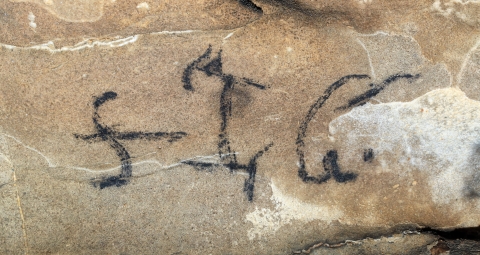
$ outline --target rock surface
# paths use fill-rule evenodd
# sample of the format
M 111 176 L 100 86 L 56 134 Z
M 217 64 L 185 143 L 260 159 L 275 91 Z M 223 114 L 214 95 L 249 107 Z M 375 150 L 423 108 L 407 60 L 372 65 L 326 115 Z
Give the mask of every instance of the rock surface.
M 480 226 L 480 89 L 480 39 L 477 1 L 241 1 L 95 1 L 17 0 L 0 2 L 0 183 L 1 209 L 0 253 L 13 254 L 106 254 L 289 254 L 293 253 L 334 254 L 329 244 L 346 244 L 334 250 L 340 254 L 436 254 L 468 244 L 471 253 L 477 242 L 457 240 L 440 232 L 416 233 L 426 228 L 442 231 Z

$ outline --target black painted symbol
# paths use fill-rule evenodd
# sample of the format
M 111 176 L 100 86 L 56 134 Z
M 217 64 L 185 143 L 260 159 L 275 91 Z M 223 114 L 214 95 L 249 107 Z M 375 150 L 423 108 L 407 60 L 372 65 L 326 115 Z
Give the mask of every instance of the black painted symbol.
M 307 132 L 309 123 L 315 116 L 332 94 L 335 91 L 347 83 L 352 80 L 360 80 L 370 78 L 368 75 L 361 75 L 356 74 L 352 75 L 348 75 L 341 78 L 329 86 L 310 108 L 306 116 L 300 126 L 298 131 L 298 135 L 296 140 L 297 150 L 296 150 L 299 161 L 298 175 L 304 182 L 321 184 L 327 181 L 333 176 L 337 182 L 346 182 L 356 180 L 357 174 L 348 172 L 342 173 L 337 161 L 338 157 L 336 150 L 329 150 L 323 160 L 324 169 L 326 173 L 324 175 L 314 176 L 309 176 L 306 168 L 305 155 L 305 139 Z M 336 108 L 336 110 L 347 110 L 364 104 L 371 98 L 375 96 L 385 89 L 389 85 L 399 79 L 407 79 L 408 81 L 412 81 L 420 77 L 420 75 L 402 74 L 394 74 L 378 84 L 370 83 L 371 89 L 349 100 L 347 104 Z M 374 155 L 373 150 L 364 155 L 364 161 L 371 161 Z
M 221 164 L 195 161 L 184 161 L 183 163 L 193 166 L 196 170 L 205 170 L 217 166 L 227 167 L 232 171 L 243 170 L 247 172 L 249 176 L 245 181 L 244 188 L 248 201 L 252 201 L 254 196 L 255 178 L 257 170 L 257 161 L 273 144 L 269 144 L 252 156 L 248 164 L 240 164 L 237 160 L 235 151 L 231 147 L 228 131 L 228 126 L 232 111 L 232 97 L 234 92 L 235 86 L 251 86 L 261 90 L 266 90 L 267 86 L 257 83 L 250 79 L 236 77 L 230 74 L 223 73 L 222 66 L 221 49 L 216 56 L 212 57 L 212 47 L 209 46 L 205 53 L 188 65 L 183 74 L 182 80 L 184 89 L 194 91 L 191 79 L 194 71 L 198 71 L 202 72 L 208 76 L 214 76 L 220 78 L 223 84 L 223 88 L 220 98 L 220 106 L 219 111 L 221 118 L 220 130 L 218 146 L 218 152 L 220 156 Z
M 98 110 L 101 105 L 110 100 L 115 100 L 118 94 L 110 90 L 99 97 L 96 97 L 93 104 L 94 108 L 93 118 L 92 119 L 97 133 L 89 135 L 73 134 L 78 139 L 82 139 L 89 142 L 107 142 L 110 147 L 114 149 L 121 162 L 121 173 L 116 176 L 112 176 L 104 178 L 99 181 L 93 183 L 95 187 L 99 186 L 101 189 L 112 186 L 116 186 L 119 187 L 128 183 L 129 178 L 132 176 L 132 168 L 131 157 L 129 153 L 122 143 L 118 140 L 134 140 L 138 139 L 151 140 L 156 140 L 167 139 L 168 142 L 173 142 L 178 140 L 187 135 L 185 132 L 120 132 L 116 131 L 111 127 L 101 124 L 99 120 L 101 119 Z
M 370 149 L 365 149 L 363 155 L 363 160 L 366 162 L 372 162 L 373 158 L 374 158 L 374 154 L 373 149 L 369 148 Z

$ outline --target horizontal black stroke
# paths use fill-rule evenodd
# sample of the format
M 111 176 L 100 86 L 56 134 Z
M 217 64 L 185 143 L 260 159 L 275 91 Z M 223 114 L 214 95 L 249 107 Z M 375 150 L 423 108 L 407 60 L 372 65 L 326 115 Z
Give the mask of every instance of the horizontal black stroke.
M 136 140 L 140 139 L 147 140 L 160 140 L 165 139 L 169 142 L 174 142 L 186 136 L 188 134 L 184 132 L 119 132 L 108 126 L 100 123 L 101 118 L 98 112 L 99 107 L 108 101 L 116 99 L 117 93 L 109 91 L 104 93 L 100 96 L 95 98 L 93 105 L 94 107 L 93 118 L 92 118 L 96 133 L 88 135 L 74 134 L 77 139 L 82 139 L 89 142 L 106 142 L 113 149 L 120 160 L 121 164 L 121 173 L 118 175 L 101 178 L 100 182 L 93 182 L 94 186 L 98 185 L 101 189 L 112 186 L 119 187 L 128 183 L 129 179 L 132 175 L 132 169 L 131 156 L 123 144 L 118 141 L 121 140 Z

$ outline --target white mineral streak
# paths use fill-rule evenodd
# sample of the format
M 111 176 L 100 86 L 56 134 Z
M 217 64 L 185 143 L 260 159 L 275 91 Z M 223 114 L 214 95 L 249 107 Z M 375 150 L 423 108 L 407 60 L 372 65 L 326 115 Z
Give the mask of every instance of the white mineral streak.
M 108 47 L 113 48 L 125 46 L 131 44 L 135 42 L 139 39 L 140 35 L 132 35 L 124 38 L 120 37 L 116 37 L 112 40 L 102 40 L 90 38 L 91 39 L 86 39 L 78 43 L 73 46 L 66 46 L 57 49 L 53 41 L 49 41 L 45 43 L 26 47 L 22 47 L 18 46 L 0 43 L 0 48 L 4 47 L 3 48 L 12 50 L 16 49 L 27 50 L 45 50 L 54 53 L 70 51 L 77 51 L 79 50 L 97 47 Z M 186 34 L 198 32 L 202 32 L 199 30 L 182 30 L 178 31 L 167 31 L 153 32 L 149 35 L 167 35 Z M 32 22 L 31 16 L 29 16 L 29 20 Z M 230 36 L 228 36 L 224 39 L 226 39 Z
M 362 47 L 366 52 L 369 64 L 371 71 L 371 76 L 373 80 L 377 80 L 376 79 L 375 71 L 373 66 L 371 57 L 369 51 L 366 47 L 364 43 L 358 38 L 357 37 L 357 41 Z
M 176 31 L 162 31 L 149 33 L 152 35 L 167 35 L 184 34 L 188 34 L 198 32 L 203 32 L 200 30 L 180 30 Z M 226 37 L 225 39 L 227 39 Z
M 246 221 L 250 221 L 254 226 L 248 231 L 248 238 L 251 240 L 264 236 L 273 234 L 282 227 L 288 224 L 292 224 L 294 219 L 306 223 L 315 220 L 321 220 L 329 223 L 342 217 L 343 212 L 337 209 L 325 206 L 320 206 L 312 204 L 306 203 L 294 197 L 283 194 L 281 190 L 271 181 L 272 194 L 271 198 L 276 208 L 273 210 L 266 208 L 257 208 L 252 212 L 246 215 Z
M 115 40 L 105 41 L 95 40 L 91 39 L 87 39 L 80 42 L 73 46 L 65 46 L 61 48 L 57 49 L 55 46 L 53 40 L 43 44 L 26 47 L 20 47 L 12 45 L 0 44 L 0 47 L 4 47 L 4 48 L 13 50 L 14 49 L 39 50 L 44 50 L 49 51 L 52 53 L 81 50 L 86 48 L 101 47 L 121 47 L 133 43 L 137 41 L 139 37 L 138 35 L 133 35 L 135 36 L 131 36 L 123 38 L 116 38 Z
M 8 161 L 11 164 L 7 154 L 8 150 L 8 143 L 6 137 L 12 140 L 17 144 L 39 155 L 47 163 L 49 168 L 53 169 L 58 168 L 62 170 L 69 169 L 83 171 L 92 174 L 91 178 L 100 176 L 105 173 L 120 172 L 121 168 L 121 165 L 119 165 L 105 169 L 103 168 L 91 168 L 76 166 L 63 166 L 54 162 L 54 160 L 35 148 L 27 145 L 15 137 L 4 133 L 0 133 L 0 164 L 4 160 Z M 168 170 L 174 169 L 177 167 L 184 165 L 184 161 L 194 160 L 207 163 L 220 164 L 220 157 L 217 153 L 213 155 L 200 155 L 185 159 L 172 164 L 167 165 L 153 158 L 132 163 L 132 166 L 146 166 L 133 172 L 133 176 L 143 176 L 151 174 L 157 171 Z M 237 172 L 240 175 L 248 175 L 245 173 Z M 2 185 L 1 178 L 0 179 L 0 185 Z M 156 153 L 150 153 L 147 155 L 154 154 Z M 229 153 L 224 155 L 230 155 Z M 53 173 L 55 172 L 51 171 L 49 172 Z
M 382 163 L 382 171 L 396 171 L 400 176 L 406 172 L 415 170 L 427 174 L 433 202 L 461 207 L 465 197 L 474 194 L 479 194 L 480 176 L 478 172 L 480 165 L 480 102 L 467 98 L 463 92 L 455 88 L 447 88 L 434 90 L 410 102 L 397 102 L 373 105 L 369 104 L 356 108 L 332 121 L 329 126 L 330 132 L 348 153 L 357 148 L 373 148 L 376 160 Z

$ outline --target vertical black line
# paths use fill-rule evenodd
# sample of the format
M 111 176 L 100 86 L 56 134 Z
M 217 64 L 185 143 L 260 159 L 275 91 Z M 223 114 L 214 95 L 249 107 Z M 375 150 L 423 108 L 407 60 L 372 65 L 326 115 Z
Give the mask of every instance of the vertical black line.
M 273 146 L 273 143 L 268 144 L 263 150 L 257 152 L 250 160 L 246 170 L 249 175 L 249 177 L 245 180 L 244 187 L 244 192 L 246 193 L 248 202 L 249 201 L 253 201 L 255 182 L 257 167 L 257 162 L 258 158 L 262 156 L 266 151 L 268 151 L 271 146 Z
M 234 87 L 234 80 L 233 76 L 229 75 L 224 75 L 222 78 L 224 85 L 220 98 L 220 109 L 219 109 L 221 117 L 220 134 L 219 136 L 220 140 L 218 144 L 219 153 L 221 158 L 224 158 L 226 154 L 228 158 L 231 158 L 230 154 L 232 153 L 230 146 L 230 143 L 227 129 L 228 125 L 229 118 L 231 117 L 232 109 L 232 94 Z

